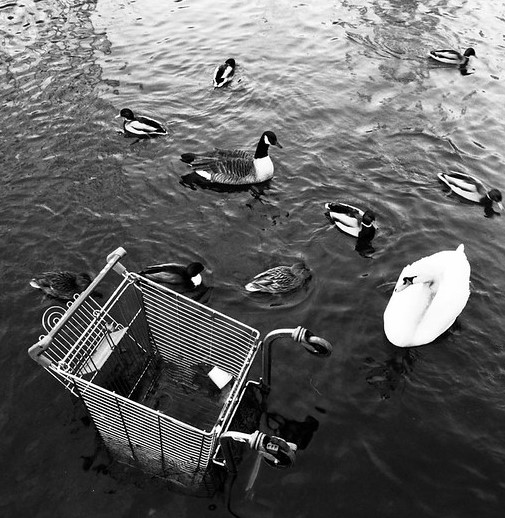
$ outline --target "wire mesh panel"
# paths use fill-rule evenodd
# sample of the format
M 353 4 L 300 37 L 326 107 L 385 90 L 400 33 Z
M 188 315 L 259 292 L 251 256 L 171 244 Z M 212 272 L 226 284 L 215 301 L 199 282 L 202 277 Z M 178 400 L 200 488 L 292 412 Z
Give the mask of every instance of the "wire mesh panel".
M 67 306 L 67 312 L 73 311 L 65 323 L 53 337 L 45 352 L 52 364 L 59 367 L 50 371 L 72 391 L 73 387 L 62 373 L 68 373 L 87 379 L 111 389 L 122 395 L 130 396 L 138 384 L 139 378 L 149 365 L 154 364 L 156 353 L 151 344 L 146 320 L 142 310 L 142 302 L 131 282 L 125 279 L 119 286 L 103 307 L 91 296 L 82 300 L 78 299 Z M 57 306 L 50 308 L 44 315 L 43 324 L 48 333 L 65 314 L 65 309 Z
M 215 447 L 215 434 L 206 433 L 177 421 L 162 413 L 148 408 L 129 399 L 118 395 L 72 375 L 68 375 L 74 387 L 86 406 L 102 439 L 110 451 L 121 461 L 137 466 L 154 475 L 175 480 L 181 485 L 192 485 L 202 478 L 208 466 L 209 460 Z
M 160 384 L 171 385 L 171 404 L 181 393 L 184 403 L 170 414 L 200 428 L 208 430 L 225 419 L 229 411 L 229 407 L 236 399 L 258 347 L 258 331 L 235 320 L 178 294 L 146 279 L 136 276 L 138 284 L 142 292 L 146 317 L 154 344 L 162 359 L 169 375 L 160 377 Z M 227 386 L 226 391 L 220 390 L 207 375 L 215 367 L 230 375 L 232 381 Z M 189 399 L 192 405 L 186 405 Z

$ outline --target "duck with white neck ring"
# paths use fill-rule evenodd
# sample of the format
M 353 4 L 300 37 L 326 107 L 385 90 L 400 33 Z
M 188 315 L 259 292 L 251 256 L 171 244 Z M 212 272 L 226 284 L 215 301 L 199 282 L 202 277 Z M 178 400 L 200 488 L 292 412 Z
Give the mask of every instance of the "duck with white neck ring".
M 502 195 L 499 190 L 494 188 L 490 189 L 484 182 L 477 178 L 465 173 L 455 171 L 451 171 L 446 173 L 439 173 L 438 178 L 444 183 L 455 193 L 461 197 L 470 201 L 481 204 L 485 207 L 486 214 L 490 213 L 503 211 L 502 199 Z
M 273 177 L 274 169 L 273 163 L 269 156 L 269 147 L 273 145 L 282 148 L 274 132 L 266 130 L 259 139 L 254 155 L 248 151 L 236 150 L 215 149 L 211 151 L 202 153 L 185 153 L 181 155 L 181 160 L 190 165 L 197 174 L 206 180 L 213 183 L 235 185 L 245 185 L 265 182 Z
M 384 331 L 389 341 L 399 347 L 412 347 L 431 343 L 439 336 L 449 329 L 466 305 L 470 294 L 470 265 L 464 251 L 464 245 L 460 244 L 456 250 L 442 251 L 418 260 L 405 267 L 400 274 L 394 290 L 384 313 Z
M 369 209 L 364 211 L 359 208 L 345 203 L 337 202 L 326 203 L 327 215 L 332 222 L 343 232 L 357 238 L 355 250 L 365 257 L 369 257 L 375 250 L 372 245 L 372 240 L 375 238 L 376 228 L 374 224 L 375 220 L 375 213 Z
M 364 211 L 357 207 L 345 203 L 337 202 L 330 202 L 325 204 L 329 217 L 340 230 L 354 237 L 361 237 L 370 241 L 373 239 L 376 230 L 374 225 L 375 215 L 371 210 Z
M 463 54 L 458 51 L 450 49 L 431 50 L 428 55 L 431 58 L 439 62 L 444 63 L 450 65 L 455 65 L 461 67 L 466 67 L 469 62 L 471 56 L 476 56 L 475 50 L 472 48 L 467 48 Z

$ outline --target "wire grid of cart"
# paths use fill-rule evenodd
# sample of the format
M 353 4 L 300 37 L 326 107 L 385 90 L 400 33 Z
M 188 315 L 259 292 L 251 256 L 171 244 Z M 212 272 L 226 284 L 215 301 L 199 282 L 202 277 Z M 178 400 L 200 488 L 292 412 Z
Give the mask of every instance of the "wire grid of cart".
M 239 403 L 249 370 L 260 345 L 258 331 L 231 318 L 125 269 L 118 261 L 120 256 L 111 258 L 106 266 L 88 289 L 65 308 L 52 307 L 44 315 L 43 324 L 47 333 L 30 350 L 30 354 L 75 395 L 83 401 L 105 445 L 119 460 L 186 487 L 200 484 L 209 468 L 221 434 L 227 429 Z M 120 281 L 109 298 L 102 306 L 93 296 L 93 290 L 113 269 L 122 275 L 114 277 Z M 217 372 L 223 381 L 216 383 L 212 372 Z

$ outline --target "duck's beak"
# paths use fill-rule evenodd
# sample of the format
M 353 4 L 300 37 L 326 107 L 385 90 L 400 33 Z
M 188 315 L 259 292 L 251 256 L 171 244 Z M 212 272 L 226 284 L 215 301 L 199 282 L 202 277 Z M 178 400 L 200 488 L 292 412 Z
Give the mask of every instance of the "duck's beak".
M 119 114 L 115 116 L 115 118 L 119 118 L 122 116 Z
M 496 204 L 500 212 L 503 211 L 503 206 L 501 202 L 497 202 Z

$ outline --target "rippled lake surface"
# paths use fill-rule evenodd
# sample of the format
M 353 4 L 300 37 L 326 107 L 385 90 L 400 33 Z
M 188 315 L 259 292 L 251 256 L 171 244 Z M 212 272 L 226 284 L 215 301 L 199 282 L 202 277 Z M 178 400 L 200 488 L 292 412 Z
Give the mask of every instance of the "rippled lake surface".
M 0 1 L 1 172 L 0 177 L 1 278 L 0 427 L 1 438 L 0 515 L 7 517 L 230 517 L 398 517 L 489 518 L 503 516 L 505 441 L 504 267 L 505 235 L 503 217 L 485 218 L 483 208 L 449 195 L 436 178 L 439 171 L 458 170 L 476 175 L 504 192 L 505 105 L 503 98 L 505 11 L 502 1 L 395 1 L 331 2 L 175 0 Z M 263 335 L 274 328 L 302 325 L 333 342 L 333 356 L 324 360 L 295 353 L 287 346 L 275 350 L 269 410 L 292 422 L 303 422 L 309 415 L 320 424 L 291 470 L 278 471 L 262 465 L 252 491 L 245 492 L 254 459 L 246 456 L 231 492 L 231 513 L 222 492 L 211 498 L 195 498 L 172 492 L 152 479 L 113 469 L 91 426 L 63 388 L 27 356 L 27 348 L 39 339 L 43 310 L 53 304 L 27 285 L 32 274 L 52 269 L 99 272 L 108 254 L 120 245 L 128 251 L 123 263 L 134 272 L 148 263 L 201 261 L 207 266 L 206 279 L 213 289 L 205 303 L 258 329 Z M 407 350 L 396 348 L 384 337 L 382 315 L 400 270 L 410 261 L 463 243 L 472 268 L 470 300 L 453 329 L 434 344 Z M 259 198 L 247 190 L 229 192 L 186 185 L 180 179 L 190 171 L 178 158 L 181 152 L 218 147 L 253 149 L 262 131 L 269 129 L 276 133 L 284 149 L 271 149 L 276 175 Z M 314 274 L 306 290 L 280 301 L 247 295 L 242 286 L 255 274 L 277 264 L 291 264 L 302 257 Z M 376 211 L 378 230 L 371 259 L 354 251 L 354 240 L 338 231 L 324 216 L 324 203 L 340 200 Z M 170 137 L 134 144 L 117 133 L 122 124 L 114 118 L 123 107 L 160 119 L 169 127 Z M 429 48 L 471 48 L 477 50 L 468 75 L 427 61 Z M 212 69 L 230 56 L 239 63 L 235 80 L 227 89 L 212 89 Z

